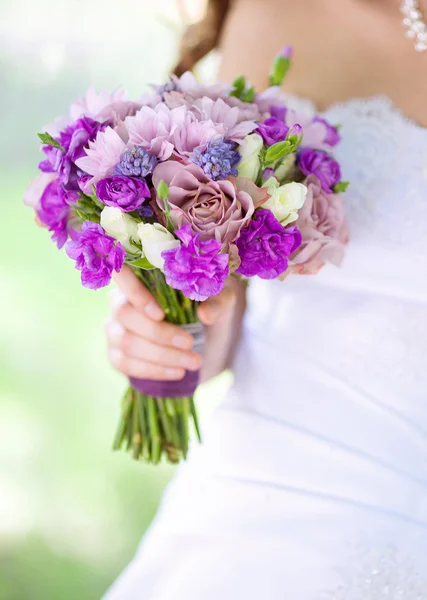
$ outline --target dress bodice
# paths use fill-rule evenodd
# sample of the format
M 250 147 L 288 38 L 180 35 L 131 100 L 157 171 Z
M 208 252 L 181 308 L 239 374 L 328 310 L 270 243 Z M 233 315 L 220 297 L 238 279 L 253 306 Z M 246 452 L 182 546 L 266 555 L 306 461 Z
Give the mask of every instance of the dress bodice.
M 342 167 L 343 179 L 351 181 L 345 196 L 345 208 L 349 223 L 351 239 L 341 269 L 329 264 L 316 276 L 291 276 L 283 282 L 256 281 L 250 288 L 247 324 L 254 334 L 262 337 L 291 358 L 296 355 L 307 364 L 316 364 L 339 380 L 376 398 L 386 399 L 396 409 L 416 420 L 420 418 L 427 431 L 427 387 L 427 130 L 410 121 L 399 112 L 388 98 L 380 96 L 367 99 L 356 99 L 332 106 L 324 114 L 332 123 L 342 125 L 342 142 L 337 146 L 336 155 Z M 287 101 L 298 111 L 315 111 L 310 101 L 291 97 Z
M 328 267 L 320 275 L 319 281 L 374 291 L 382 291 L 388 294 L 427 301 L 427 130 L 417 125 L 402 114 L 387 97 L 376 96 L 366 99 L 356 99 L 332 105 L 324 114 L 331 122 L 342 126 L 342 142 L 337 146 L 335 154 L 342 167 L 343 179 L 351 182 L 345 197 L 346 215 L 350 223 L 351 241 L 347 251 L 346 260 L 341 270 Z M 289 101 L 299 110 L 315 112 L 315 108 L 310 101 L 291 97 Z

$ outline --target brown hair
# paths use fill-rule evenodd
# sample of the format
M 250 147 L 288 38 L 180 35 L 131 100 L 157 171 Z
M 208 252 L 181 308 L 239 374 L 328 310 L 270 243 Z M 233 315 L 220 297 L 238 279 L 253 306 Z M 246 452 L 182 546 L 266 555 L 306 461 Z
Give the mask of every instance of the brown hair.
M 196 64 L 201 59 L 218 45 L 223 28 L 232 0 L 208 0 L 205 16 L 201 21 L 188 27 L 182 38 L 179 53 L 178 61 L 174 69 L 174 73 L 178 76 L 182 75 L 185 71 L 192 70 Z

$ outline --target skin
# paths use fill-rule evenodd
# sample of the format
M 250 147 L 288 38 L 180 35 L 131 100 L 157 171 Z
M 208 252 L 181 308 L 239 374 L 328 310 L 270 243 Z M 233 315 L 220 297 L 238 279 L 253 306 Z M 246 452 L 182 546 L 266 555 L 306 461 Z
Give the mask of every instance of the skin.
M 272 0 L 235 0 L 225 25 L 221 46 L 223 60 L 219 75 L 221 80 L 230 81 L 243 72 L 259 90 L 267 86 L 266 77 L 273 57 L 284 44 L 292 45 L 295 53 L 293 66 L 286 80 L 286 91 L 312 99 L 321 111 L 334 103 L 379 94 L 389 95 L 396 107 L 419 125 L 427 127 L 427 53 L 416 53 L 412 41 L 405 38 L 399 11 L 400 0 Z M 196 370 L 202 367 L 202 379 L 208 379 L 230 365 L 239 336 L 245 305 L 245 285 L 231 279 L 222 293 L 202 304 L 199 309 L 200 320 L 206 325 L 207 341 L 203 358 L 191 352 L 192 338 L 178 328 L 163 321 L 164 315 L 150 294 L 127 267 L 115 277 L 118 288 L 112 298 L 112 317 L 106 328 L 110 363 L 125 375 L 155 379 L 178 379 L 184 376 L 185 369 Z M 427 0 L 421 0 L 420 7 L 427 16 Z

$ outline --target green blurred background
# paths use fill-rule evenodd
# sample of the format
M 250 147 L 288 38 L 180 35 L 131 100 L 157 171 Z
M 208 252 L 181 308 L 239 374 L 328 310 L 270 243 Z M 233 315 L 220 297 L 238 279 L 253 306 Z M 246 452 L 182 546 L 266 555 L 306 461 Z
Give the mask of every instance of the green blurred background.
M 93 292 L 80 287 L 79 275 L 63 252 L 57 252 L 46 231 L 36 228 L 31 210 L 22 204 L 23 190 L 35 174 L 40 155 L 36 132 L 55 117 L 67 112 L 69 103 L 94 83 L 98 91 L 122 86 L 135 98 L 143 92 L 145 83 L 162 81 L 175 56 L 178 40 L 185 23 L 200 17 L 204 1 L 157 0 L 153 2 L 129 0 L 113 3 L 97 0 L 0 0 L 0 200 L 1 204 L 0 277 L 0 600 L 97 600 L 130 559 L 139 540 L 155 513 L 162 490 L 174 471 L 166 465 L 155 468 L 133 463 L 126 454 L 113 454 L 110 449 L 125 381 L 109 367 L 106 357 L 103 328 L 108 312 L 107 291 Z M 200 392 L 199 405 L 205 415 L 227 387 L 226 377 Z

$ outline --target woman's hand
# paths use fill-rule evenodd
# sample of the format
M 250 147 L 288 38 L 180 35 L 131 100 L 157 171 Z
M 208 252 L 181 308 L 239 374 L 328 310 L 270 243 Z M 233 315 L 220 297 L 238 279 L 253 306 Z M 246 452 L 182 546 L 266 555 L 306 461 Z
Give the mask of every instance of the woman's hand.
M 164 313 L 153 297 L 135 275 L 129 267 L 125 267 L 114 277 L 119 289 L 112 292 L 111 301 L 113 314 L 106 326 L 107 339 L 110 363 L 118 370 L 127 376 L 157 380 L 178 380 L 183 378 L 186 370 L 196 371 L 201 368 L 202 358 L 199 354 L 192 352 L 193 340 L 191 335 L 178 326 L 164 322 Z M 230 287 L 226 287 L 221 294 L 208 300 L 199 307 L 199 317 L 202 323 L 211 326 L 232 310 L 235 300 L 234 290 Z

